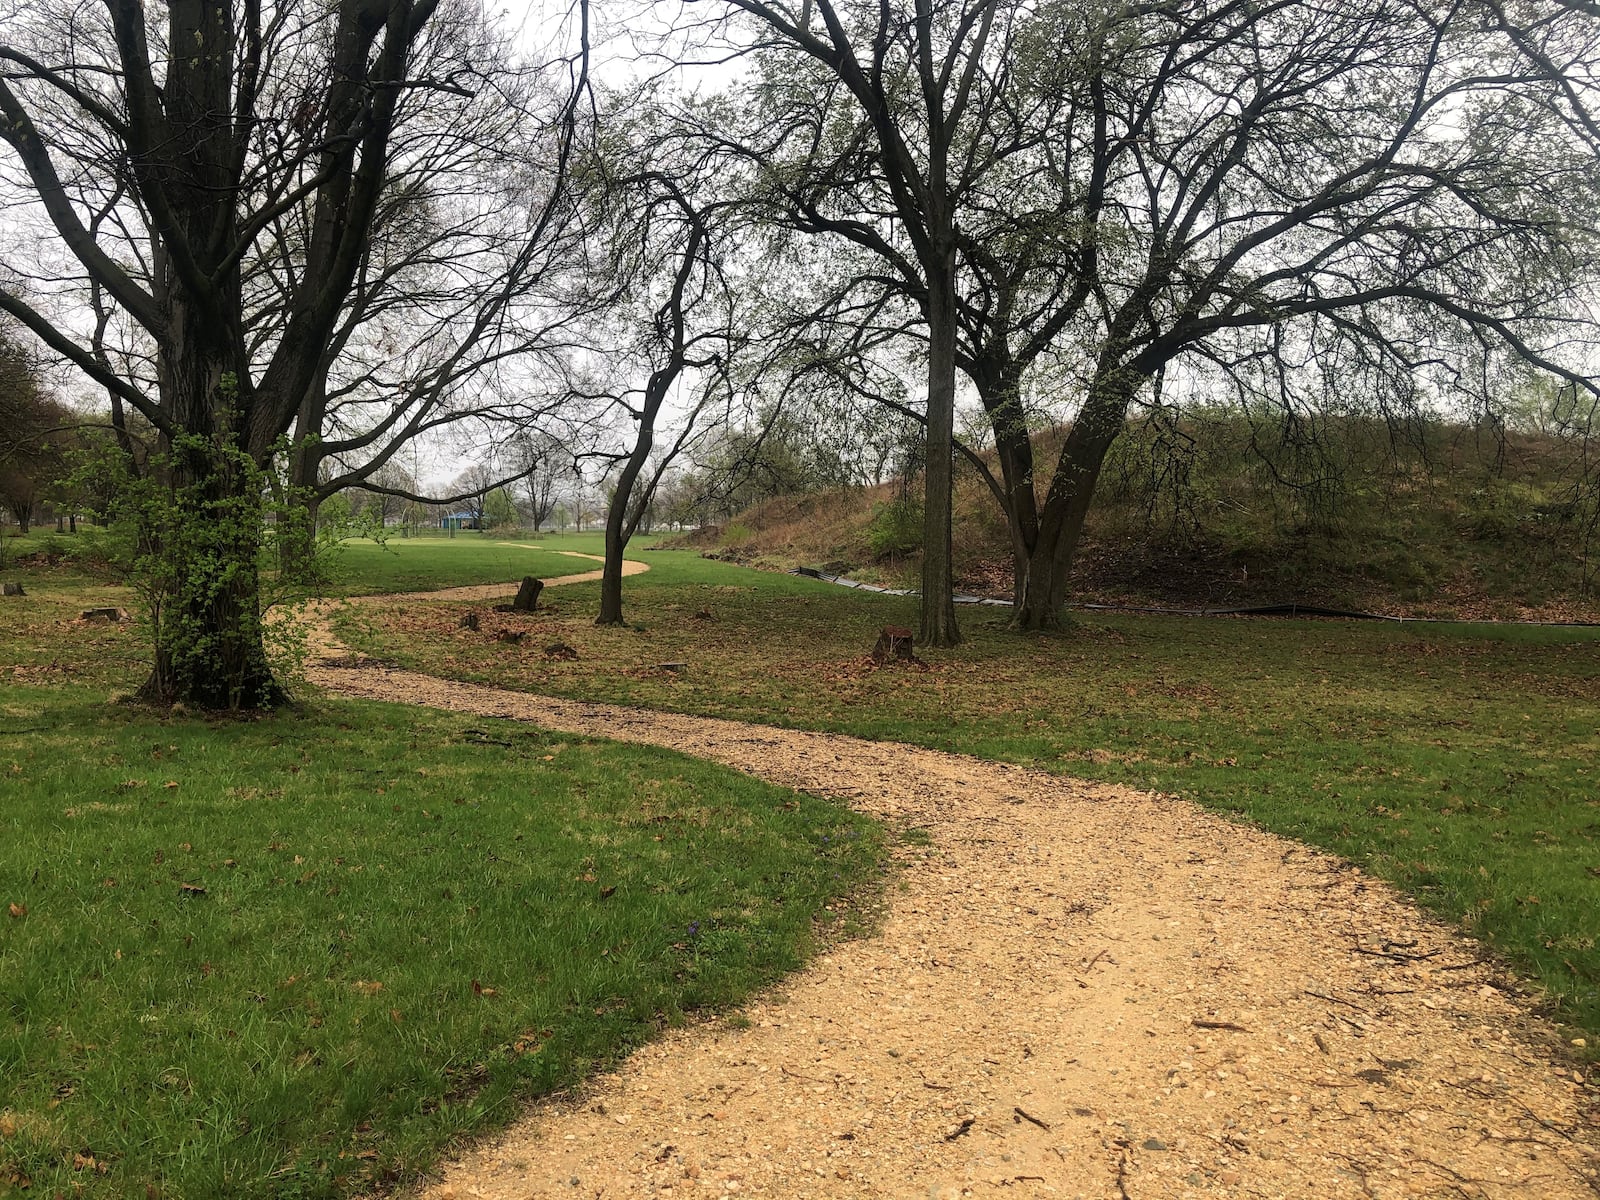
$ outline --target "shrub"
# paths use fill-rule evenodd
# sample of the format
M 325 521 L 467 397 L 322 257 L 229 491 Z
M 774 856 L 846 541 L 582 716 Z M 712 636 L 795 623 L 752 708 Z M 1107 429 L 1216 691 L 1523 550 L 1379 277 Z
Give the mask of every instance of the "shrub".
M 918 552 L 922 547 L 923 514 L 921 504 L 907 496 L 887 503 L 874 506 L 872 518 L 867 530 L 867 545 L 876 560 Z

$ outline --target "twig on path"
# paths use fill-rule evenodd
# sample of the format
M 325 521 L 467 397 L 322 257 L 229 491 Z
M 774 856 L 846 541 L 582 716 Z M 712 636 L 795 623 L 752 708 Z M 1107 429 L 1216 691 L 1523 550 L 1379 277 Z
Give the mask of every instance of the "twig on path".
M 1254 1030 L 1232 1022 L 1201 1019 L 1196 1018 L 1191 1021 L 1192 1025 L 1198 1028 L 1213 1030 L 1223 1030 L 1250 1033 Z
M 1019 1106 L 1014 1106 L 1014 1120 L 1025 1120 L 1045 1131 L 1049 1131 L 1051 1127 L 1049 1124 L 1037 1117 L 1027 1112 Z
M 1324 882 L 1317 883 L 1295 884 L 1289 885 L 1289 890 L 1316 890 L 1331 891 L 1345 881 L 1337 876 Z
M 1103 957 L 1109 953 L 1109 947 L 1100 950 L 1094 956 L 1085 966 L 1085 974 Z
M 1459 1081 L 1441 1077 L 1438 1081 L 1441 1085 L 1455 1088 L 1479 1099 L 1494 1099 L 1503 1093 L 1496 1089 L 1493 1085 L 1476 1078 Z M 1483 1130 L 1485 1141 L 1494 1136 Z
M 826 1080 L 815 1077 L 807 1076 L 791 1070 L 785 1066 L 780 1066 L 780 1071 L 787 1076 L 804 1081 L 821 1085 L 832 1085 L 836 1080 Z
M 1312 997 L 1335 1003 L 1343 1004 L 1367 1015 L 1368 1010 L 1355 1002 L 1339 997 L 1310 990 L 1305 990 L 1303 994 Z
M 1509 1136 L 1497 1135 L 1484 1131 L 1478 1141 L 1478 1146 L 1487 1141 L 1493 1141 L 1508 1144 L 1531 1144 L 1554 1150 L 1561 1149 L 1556 1144 L 1540 1138 L 1528 1135 L 1520 1136 Z
M 1465 1197 L 1472 1197 L 1473 1193 L 1467 1191 L 1462 1185 L 1470 1184 L 1479 1186 L 1481 1196 L 1481 1184 L 1492 1182 L 1486 1178 L 1466 1176 L 1446 1165 L 1431 1159 L 1418 1157 L 1415 1161 L 1433 1169 L 1446 1179 L 1459 1194 Z
M 1330 1149 L 1325 1152 L 1331 1156 L 1344 1160 L 1359 1180 L 1365 1193 L 1370 1197 L 1377 1197 L 1368 1177 L 1369 1165 L 1345 1153 Z
M 1375 957 L 1383 957 L 1398 962 L 1423 962 L 1428 961 L 1440 954 L 1442 950 L 1435 950 L 1422 954 L 1409 954 L 1393 950 L 1380 950 L 1357 946 L 1352 948 L 1352 952 Z
M 955 1140 L 968 1133 L 975 1123 L 976 1118 L 972 1117 L 968 1117 L 962 1119 L 956 1128 L 951 1132 L 945 1135 L 944 1140 L 950 1142 Z
M 1556 1125 L 1542 1118 L 1523 1102 L 1521 1106 L 1526 1116 L 1546 1130 L 1559 1136 L 1570 1142 L 1575 1140 L 1573 1131 Z
M 1128 1189 L 1127 1178 L 1129 1162 L 1129 1152 L 1125 1145 L 1120 1151 L 1117 1176 L 1117 1183 L 1121 1200 L 1133 1200 Z
M 932 1082 L 924 1078 L 922 1082 L 924 1087 L 930 1090 L 943 1091 L 948 1091 L 952 1090 L 950 1086 Z

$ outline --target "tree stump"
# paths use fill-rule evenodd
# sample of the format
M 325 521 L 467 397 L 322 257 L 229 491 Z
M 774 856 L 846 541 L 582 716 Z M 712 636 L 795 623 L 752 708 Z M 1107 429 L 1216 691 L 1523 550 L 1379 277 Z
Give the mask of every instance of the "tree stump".
M 119 607 L 100 607 L 83 610 L 80 619 L 87 621 L 101 621 L 113 623 L 125 622 L 130 619 L 127 611 Z
M 469 612 L 460 619 L 459 627 L 475 632 L 479 631 L 480 627 L 480 618 L 478 613 L 474 612 Z
M 25 595 L 21 582 L 7 581 L 0 584 L 0 595 L 9 596 L 20 596 Z
M 543 581 L 528 575 L 522 581 L 512 605 L 512 611 L 531 613 L 536 611 L 539 596 L 544 586 Z
M 912 629 L 896 626 L 884 626 L 872 651 L 873 661 L 880 665 L 890 661 L 919 662 L 914 653 L 914 635 Z

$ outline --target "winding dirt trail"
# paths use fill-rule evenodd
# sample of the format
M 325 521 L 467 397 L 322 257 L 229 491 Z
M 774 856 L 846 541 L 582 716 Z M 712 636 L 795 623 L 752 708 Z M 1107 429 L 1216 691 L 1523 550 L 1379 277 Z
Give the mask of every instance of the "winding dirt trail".
M 793 787 L 825 791 L 892 823 L 927 829 L 932 845 L 905 844 L 880 934 L 841 945 L 744 1010 L 745 1019 L 674 1031 L 583 1091 L 535 1105 L 508 1133 L 454 1162 L 424 1194 L 432 1200 L 547 1197 L 1074 1197 L 1145 1200 L 1169 1197 L 1590 1197 L 1600 1173 L 1593 1099 L 1557 1038 L 1467 941 L 1356 869 L 1298 844 L 1225 821 L 1187 802 L 918 748 L 528 695 L 389 669 L 344 657 L 318 665 L 311 678 L 330 691 L 534 722 L 554 730 L 666 746 Z

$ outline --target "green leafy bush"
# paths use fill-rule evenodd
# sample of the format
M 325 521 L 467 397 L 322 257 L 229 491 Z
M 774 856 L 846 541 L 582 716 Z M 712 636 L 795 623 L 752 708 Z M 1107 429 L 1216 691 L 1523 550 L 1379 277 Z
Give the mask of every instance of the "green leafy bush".
M 872 555 L 879 560 L 914 553 L 922 549 L 923 512 L 920 503 L 908 497 L 903 497 L 885 504 L 876 505 L 867 532 L 867 544 Z

